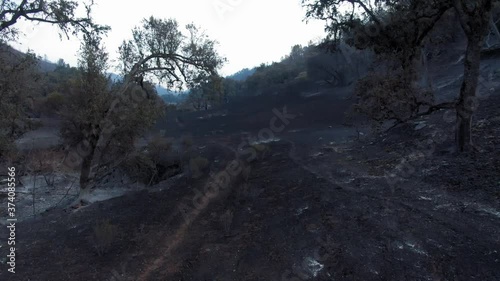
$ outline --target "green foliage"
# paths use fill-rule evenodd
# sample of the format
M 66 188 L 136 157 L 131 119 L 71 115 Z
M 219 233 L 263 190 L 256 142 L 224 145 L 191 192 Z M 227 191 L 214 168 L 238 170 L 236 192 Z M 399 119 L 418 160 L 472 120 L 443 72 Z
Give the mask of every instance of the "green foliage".
M 209 109 L 215 105 L 227 102 L 231 97 L 238 96 L 248 96 L 273 93 L 279 90 L 285 89 L 287 85 L 292 85 L 296 79 L 301 80 L 310 81 L 307 71 L 307 61 L 309 57 L 315 55 L 313 46 L 304 47 L 299 45 L 296 45 L 291 48 L 290 54 L 285 57 L 279 62 L 275 62 L 269 65 L 263 63 L 259 66 L 252 69 L 244 69 L 233 75 L 223 78 L 216 75 L 212 75 L 200 80 L 197 85 L 192 88 L 186 101 L 183 106 L 195 110 Z
M 202 89 L 198 87 L 199 88 L 192 89 L 190 93 L 189 93 L 185 103 L 188 107 L 192 107 L 192 109 L 196 110 L 200 110 L 204 108 L 208 108 L 208 100 L 205 98 L 204 93 Z
M 33 53 L 24 54 L 20 54 L 9 47 L 0 44 L 0 74 L 0 100 L 2 101 L 0 105 L 0 134 L 4 135 L 6 141 L 11 140 L 30 129 L 30 115 L 33 111 L 34 102 L 37 97 L 38 80 L 39 74 L 37 69 L 38 59 Z
M 60 111 L 63 107 L 65 102 L 65 99 L 64 95 L 58 92 L 54 92 L 50 94 L 45 98 L 45 99 L 43 107 L 44 107 L 44 112 L 48 115 L 58 115 Z
M 237 96 L 247 96 L 263 94 L 270 94 L 290 89 L 300 90 L 295 86 L 299 83 L 309 85 L 304 88 L 310 87 L 314 82 L 325 82 L 333 86 L 344 86 L 349 84 L 367 71 L 368 66 L 372 60 L 370 56 L 354 52 L 351 47 L 347 46 L 353 54 L 348 62 L 345 54 L 338 50 L 331 52 L 313 44 L 306 46 L 296 45 L 292 47 L 290 53 L 279 62 L 275 62 L 269 65 L 263 64 L 255 68 L 253 74 L 249 76 L 243 81 L 239 81 L 229 78 L 224 79 L 224 89 L 226 97 Z M 191 98 L 195 99 L 197 93 Z
M 284 58 L 281 62 L 275 62 L 270 65 L 261 64 L 255 71 L 255 73 L 250 76 L 244 81 L 240 91 L 241 95 L 255 95 L 262 94 L 270 89 L 285 85 L 295 79 L 298 75 L 306 70 L 306 54 L 309 50 L 308 47 L 303 47 L 299 45 L 293 46 L 289 55 Z
M 335 50 L 349 45 L 361 50 L 373 50 L 377 57 L 377 70 L 358 81 L 355 91 L 357 102 L 354 109 L 358 112 L 367 115 L 379 125 L 388 120 L 394 120 L 398 123 L 405 122 L 413 118 L 426 108 L 430 111 L 435 110 L 433 93 L 429 90 L 420 88 L 417 84 L 421 77 L 422 68 L 427 55 L 421 48 L 431 39 L 443 39 L 442 34 L 431 32 L 446 13 L 455 6 L 453 2 L 458 3 L 462 1 L 441 1 L 425 0 L 421 1 L 379 0 L 374 1 L 364 0 L 351 1 L 347 0 L 334 1 L 302 0 L 303 4 L 307 9 L 306 17 L 324 20 L 328 35 L 323 44 Z M 344 71 L 334 70 L 339 81 L 344 80 Z M 346 5 L 350 5 L 351 9 L 345 9 Z
M 290 53 L 286 60 L 288 60 L 292 63 L 301 63 L 303 60 L 305 56 L 305 49 L 300 45 L 294 45 L 292 48 Z
M 79 75 L 79 71 L 76 67 L 71 67 L 68 65 L 58 65 L 54 70 L 43 73 L 40 81 L 41 87 L 40 86 L 41 95 L 45 97 L 52 93 L 57 92 L 63 94 L 63 95 L 69 92 L 72 85 L 72 80 L 78 79 Z
M 181 30 L 176 20 L 172 19 L 163 20 L 152 17 L 143 20 L 142 27 L 136 27 L 133 31 L 133 39 L 123 42 L 120 48 L 120 58 L 123 63 L 122 71 L 128 81 L 141 80 L 145 77 L 158 80 L 167 84 L 169 88 L 176 88 L 181 91 L 185 85 L 192 91 L 186 102 L 196 110 L 205 109 L 221 102 L 224 98 L 224 84 L 221 77 L 217 74 L 217 70 L 222 66 L 226 59 L 220 56 L 215 48 L 218 43 L 211 39 L 201 30 L 193 24 L 188 24 L 185 28 L 187 32 Z
M 355 94 L 357 101 L 354 107 L 355 111 L 369 117 L 376 122 L 374 125 L 379 126 L 386 120 L 394 120 L 398 122 L 404 122 L 416 116 L 422 109 L 433 105 L 434 101 L 434 97 L 432 93 L 428 91 L 424 91 L 412 85 L 411 81 L 404 80 L 406 75 L 394 72 L 388 73 L 373 73 L 361 79 L 356 86 Z
M 361 78 L 367 71 L 372 59 L 368 52 L 364 51 L 355 51 L 351 46 L 344 45 L 344 52 L 338 49 L 328 52 L 318 47 L 313 49 L 308 57 L 307 56 L 306 67 L 308 76 L 311 80 L 325 82 L 332 86 L 347 86 L 357 79 Z
M 118 166 L 134 149 L 134 141 L 150 128 L 154 123 L 165 111 L 164 104 L 156 93 L 155 87 L 150 83 L 141 81 L 141 83 L 132 81 L 112 83 L 106 73 L 108 65 L 108 55 L 101 45 L 101 38 L 94 34 L 86 34 L 80 50 L 79 73 L 78 78 L 70 82 L 71 92 L 67 94 L 66 103 L 62 111 L 63 123 L 61 130 L 61 134 L 66 144 L 71 147 L 84 146 L 89 153 L 83 157 L 80 186 L 85 189 L 89 182 L 106 174 L 110 167 Z M 90 166 L 95 167 L 91 171 Z
M 203 109 L 208 109 L 223 102 L 227 95 L 227 93 L 225 89 L 225 85 L 227 85 L 223 78 L 217 75 L 212 75 L 205 80 L 201 82 L 196 86 L 192 89 L 186 101 L 187 103 L 192 105 L 194 109 L 198 110 Z
M 149 157 L 155 162 L 159 162 L 160 157 L 171 152 L 172 148 L 172 143 L 170 139 L 163 137 L 157 136 L 150 140 L 146 149 L 147 149 Z
M 152 17 L 144 19 L 141 27 L 133 28 L 133 39 L 123 42 L 120 48 L 120 59 L 123 64 L 122 70 L 124 75 L 132 80 L 144 76 L 153 77 L 173 88 L 181 89 L 186 84 L 192 89 L 206 79 L 217 74 L 216 72 L 226 60 L 217 53 L 216 48 L 217 42 L 209 38 L 206 34 L 193 24 L 186 25 L 187 33 L 181 30 L 176 20 L 172 19 L 159 19 Z
M 167 104 L 171 106 L 177 104 L 184 102 L 186 100 L 187 96 L 186 94 L 173 94 L 170 93 L 166 94 L 160 95 L 161 99 Z
M 172 141 L 166 138 L 157 136 L 152 139 L 145 148 L 144 150 L 132 153 L 120 166 L 131 179 L 147 185 L 155 184 L 171 175 L 172 169 L 179 169 L 178 160 L 172 156 Z
M 108 89 L 109 82 L 105 74 L 107 67 L 107 54 L 100 48 L 100 38 L 90 35 L 85 35 L 85 39 L 80 49 L 79 70 L 79 74 L 76 81 L 72 81 L 71 92 L 67 94 L 66 104 L 62 113 L 64 121 L 61 131 L 61 135 L 68 145 L 75 146 L 83 141 L 89 141 L 90 135 L 99 136 L 100 130 L 99 126 L 104 119 L 113 99 L 112 93 Z
M 227 77 L 228 79 L 238 81 L 243 81 L 245 80 L 255 72 L 256 68 L 251 69 L 245 68 L 236 73 Z
M 21 1 L 7 0 L 3 0 L 0 6 L 0 42 L 5 41 L 16 40 L 20 32 L 16 27 L 16 23 L 21 19 L 25 19 L 29 21 L 34 22 L 56 25 L 62 33 L 67 36 L 71 33 L 76 34 L 82 31 L 98 33 L 109 30 L 109 27 L 95 24 L 91 18 L 91 14 L 94 3 L 93 0 L 83 4 L 85 13 L 83 15 L 79 15 L 78 11 L 81 6 L 78 1 L 58 0 L 25 0 Z
M 400 60 L 402 66 L 408 68 L 414 59 L 419 58 L 419 49 L 436 23 L 453 5 L 452 1 L 435 1 L 431 0 L 417 1 L 409 1 L 392 0 L 386 1 L 378 0 L 374 1 L 364 0 L 349 1 L 351 0 L 330 1 L 302 0 L 303 4 L 307 9 L 306 17 L 324 20 L 328 35 L 325 41 L 332 43 L 334 48 L 341 40 L 359 49 L 373 49 L 376 53 L 389 55 Z M 344 9 L 344 5 L 349 5 L 353 9 Z
M 100 126 L 105 122 L 111 122 L 115 127 L 111 136 L 117 142 L 112 142 L 112 146 L 120 151 L 130 149 L 134 139 L 146 131 L 164 112 L 164 104 L 157 95 L 154 86 L 150 83 L 145 82 L 142 87 L 136 84 L 128 87 L 119 83 L 115 84 L 110 88 L 111 83 L 106 75 L 107 65 L 107 53 L 101 48 L 99 39 L 89 37 L 81 49 L 80 72 L 79 78 L 72 87 L 73 91 L 69 93 L 65 110 L 65 124 L 62 134 L 69 144 L 74 145 L 92 136 L 99 137 L 104 129 Z
M 135 152 L 130 155 L 120 164 L 120 168 L 125 172 L 130 179 L 137 181 L 143 184 L 148 184 L 157 172 L 157 168 L 153 160 L 147 153 Z

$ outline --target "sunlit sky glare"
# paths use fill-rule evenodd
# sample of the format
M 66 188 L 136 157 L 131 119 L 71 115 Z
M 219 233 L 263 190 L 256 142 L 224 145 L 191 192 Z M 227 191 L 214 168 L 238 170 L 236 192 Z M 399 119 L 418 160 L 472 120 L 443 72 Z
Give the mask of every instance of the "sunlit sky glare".
M 143 19 L 152 15 L 159 18 L 175 18 L 181 26 L 192 22 L 201 27 L 212 38 L 219 42 L 218 49 L 221 55 L 225 56 L 228 61 L 221 71 L 221 75 L 230 75 L 244 68 L 250 68 L 262 64 L 280 60 L 284 56 L 288 54 L 292 46 L 296 44 L 306 45 L 311 40 L 318 40 L 324 36 L 324 23 L 320 21 L 303 22 L 305 11 L 300 0 L 146 0 L 135 1 L 96 0 L 93 15 L 97 23 L 108 25 L 112 28 L 104 42 L 112 60 L 116 60 L 119 46 L 124 39 L 130 39 L 132 28 L 139 25 Z M 79 47 L 79 40 L 74 37 L 60 39 L 56 28 L 45 24 L 34 25 L 23 22 L 19 22 L 18 26 L 25 35 L 21 37 L 18 43 L 12 44 L 17 48 L 25 52 L 29 48 L 42 57 L 46 55 L 48 59 L 55 62 L 61 57 L 72 66 L 77 66 L 77 54 Z M 110 69 L 111 72 L 118 72 L 118 69 Z M 117 65 L 116 61 L 111 65 Z

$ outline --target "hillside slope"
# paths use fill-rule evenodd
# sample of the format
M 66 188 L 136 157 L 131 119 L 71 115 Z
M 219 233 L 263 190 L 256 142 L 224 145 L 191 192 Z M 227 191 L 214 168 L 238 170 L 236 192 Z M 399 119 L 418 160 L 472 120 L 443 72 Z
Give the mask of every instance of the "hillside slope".
M 362 136 L 357 141 L 355 129 L 342 127 L 344 111 L 352 102 L 346 98 L 347 89 L 248 98 L 222 108 L 205 112 L 173 114 L 157 126 L 174 138 L 193 135 L 192 157 L 200 156 L 209 160 L 210 166 L 196 178 L 185 174 L 163 182 L 149 189 L 74 210 L 55 209 L 34 220 L 28 220 L 17 224 L 18 257 L 16 279 L 4 271 L 0 272 L 0 280 L 249 280 L 500 280 L 500 167 L 500 95 L 495 92 L 482 100 L 474 122 L 476 143 L 482 151 L 458 156 L 449 152 L 453 144 L 452 127 L 441 111 L 381 135 Z M 460 84 L 456 78 L 462 66 L 453 64 L 433 68 L 432 73 L 443 100 L 459 90 Z M 106 246 L 107 238 L 95 239 L 94 228 L 103 219 L 117 229 L 109 230 L 110 244 Z M 248 153 L 238 156 L 235 152 L 249 143 L 257 152 L 255 159 Z M 491 60 L 483 64 L 483 75 L 493 70 L 498 62 Z M 207 188 L 216 178 L 223 184 L 219 189 Z M 8 239 L 7 228 L 0 229 L 0 240 Z M 107 253 L 98 256 L 96 246 L 108 249 Z M 289 117 L 283 120 L 285 106 Z M 264 143 L 256 144 L 259 134 Z M 386 176 L 396 173 L 399 179 Z

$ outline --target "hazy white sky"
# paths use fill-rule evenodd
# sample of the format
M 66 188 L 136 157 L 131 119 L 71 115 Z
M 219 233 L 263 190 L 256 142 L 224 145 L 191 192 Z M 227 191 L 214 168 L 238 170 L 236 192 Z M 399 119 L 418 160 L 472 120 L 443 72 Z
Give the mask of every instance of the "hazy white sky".
M 182 25 L 192 22 L 203 28 L 210 37 L 219 41 L 219 52 L 227 58 L 228 62 L 221 71 L 223 75 L 229 75 L 246 67 L 250 68 L 260 64 L 279 60 L 283 56 L 289 53 L 291 46 L 298 44 L 306 45 L 308 41 L 323 37 L 323 23 L 319 21 L 313 21 L 306 24 L 303 20 L 306 11 L 300 6 L 300 0 L 143 0 L 136 1 L 96 0 L 97 5 L 94 9 L 93 15 L 97 23 L 109 25 L 112 29 L 104 41 L 112 59 L 116 59 L 118 47 L 124 39 L 130 39 L 132 28 L 140 24 L 141 20 L 152 15 L 161 18 L 175 18 Z M 18 26 L 25 34 L 15 46 L 24 51 L 30 48 L 40 55 L 46 55 L 50 61 L 56 61 L 61 58 L 71 65 L 76 65 L 77 60 L 76 55 L 80 44 L 76 38 L 60 40 L 56 28 L 41 24 L 36 26 L 20 22 Z

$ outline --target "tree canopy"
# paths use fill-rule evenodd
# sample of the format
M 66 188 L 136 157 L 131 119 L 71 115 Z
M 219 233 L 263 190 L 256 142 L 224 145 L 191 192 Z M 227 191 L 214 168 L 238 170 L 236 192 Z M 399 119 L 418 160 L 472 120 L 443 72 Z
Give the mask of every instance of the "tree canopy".
M 370 48 L 386 60 L 393 61 L 388 72 L 382 76 L 378 73 L 361 80 L 358 89 L 358 97 L 361 103 L 359 109 L 381 122 L 388 119 L 404 122 L 421 114 L 422 106 L 428 108 L 426 114 L 440 109 L 455 107 L 457 114 L 457 147 L 461 152 L 472 147 L 471 132 L 471 120 L 474 110 L 475 98 L 479 75 L 480 56 L 485 37 L 492 22 L 491 16 L 494 0 L 480 0 L 476 1 L 460 0 L 302 0 L 303 5 L 307 8 L 306 17 L 324 20 L 328 37 L 324 40 L 334 48 L 338 46 L 339 41 L 343 40 L 360 49 Z M 422 47 L 439 20 L 450 10 L 454 11 L 467 38 L 467 46 L 464 63 L 464 78 L 460 93 L 456 101 L 435 105 L 426 91 L 421 91 L 415 83 L 419 75 L 417 64 L 423 61 Z M 382 106 L 393 104 L 398 101 L 398 106 Z
M 70 34 L 76 34 L 83 31 L 101 32 L 109 29 L 109 27 L 99 25 L 94 22 L 91 17 L 92 9 L 95 1 L 91 0 L 83 4 L 84 13 L 82 16 L 78 9 L 81 7 L 77 1 L 61 0 L 22 0 L 18 1 L 10 0 L 5 0 L 0 2 L 0 40 L 15 40 L 20 32 L 16 25 L 21 18 L 32 22 L 45 23 L 55 25 L 59 28 L 61 32 L 67 36 Z
M 133 38 L 123 42 L 119 49 L 122 66 L 122 73 L 129 79 L 134 79 L 145 76 L 150 78 L 154 77 L 172 87 L 180 89 L 184 86 L 192 87 L 208 77 L 217 75 L 217 71 L 227 59 L 220 56 L 216 50 L 217 42 L 211 39 L 198 27 L 193 24 L 185 25 L 185 31 L 181 30 L 178 23 L 175 19 L 159 19 L 151 17 L 143 20 L 142 26 L 134 28 L 132 32 Z

